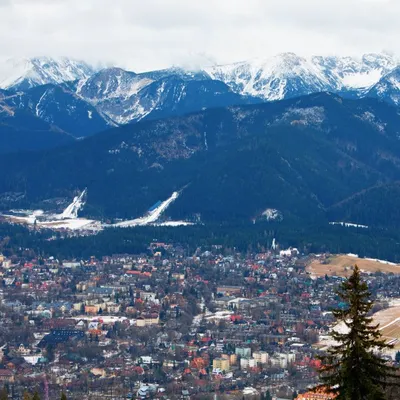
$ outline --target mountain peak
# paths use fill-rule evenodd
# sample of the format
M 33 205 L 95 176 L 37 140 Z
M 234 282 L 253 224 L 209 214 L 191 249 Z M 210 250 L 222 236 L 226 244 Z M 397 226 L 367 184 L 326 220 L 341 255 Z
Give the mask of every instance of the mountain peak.
M 362 61 L 366 64 L 374 66 L 384 67 L 389 69 L 394 68 L 397 64 L 396 58 L 391 55 L 384 53 L 367 53 L 362 56 Z
M 383 99 L 393 105 L 398 106 L 400 105 L 400 66 L 397 66 L 376 83 L 367 94 L 368 96 Z
M 63 57 L 52 58 L 48 57 L 34 57 L 32 58 L 20 58 L 8 59 L 0 65 L 0 87 L 5 89 L 22 90 L 30 89 L 35 86 L 46 84 L 59 84 L 67 81 L 71 81 L 86 78 L 95 72 L 94 68 L 82 61 L 74 60 Z

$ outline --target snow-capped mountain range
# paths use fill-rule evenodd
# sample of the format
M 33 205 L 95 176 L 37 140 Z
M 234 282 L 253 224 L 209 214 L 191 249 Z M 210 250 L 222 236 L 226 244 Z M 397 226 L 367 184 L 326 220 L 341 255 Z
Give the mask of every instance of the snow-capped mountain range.
M 400 65 L 398 59 L 386 54 L 367 54 L 361 57 L 329 57 L 317 56 L 305 58 L 292 53 L 284 53 L 276 56 L 231 64 L 210 66 L 197 71 L 175 68 L 138 74 L 115 67 L 102 69 L 95 68 L 84 62 L 63 58 L 35 58 L 19 60 L 9 60 L 0 65 L 0 88 L 6 89 L 12 101 L 7 103 L 8 107 L 29 110 L 37 117 L 76 137 L 84 137 L 109 127 L 139 121 L 145 118 L 158 118 L 198 111 L 208 108 L 280 100 L 320 92 L 333 92 L 349 98 L 372 97 L 379 98 L 397 106 L 400 102 Z
M 350 91 L 362 96 L 384 76 L 394 69 L 398 64 L 393 57 L 383 54 L 367 54 L 358 59 L 350 57 L 328 57 L 316 56 L 308 58 L 300 57 L 292 53 L 285 53 L 273 57 L 228 65 L 212 67 L 205 69 L 213 79 L 221 80 L 229 85 L 235 91 L 245 94 L 262 98 L 269 101 L 276 100 L 323 91 L 336 92 L 343 92 Z
M 76 94 L 95 107 L 102 113 L 118 124 L 124 124 L 138 121 L 144 118 L 157 118 L 165 116 L 179 115 L 190 112 L 198 111 L 204 108 L 223 106 L 255 102 L 260 101 L 236 93 L 223 82 L 211 79 L 207 73 L 195 73 L 178 69 L 174 69 L 138 74 L 117 68 L 108 68 L 97 72 L 89 78 L 75 82 L 72 87 Z

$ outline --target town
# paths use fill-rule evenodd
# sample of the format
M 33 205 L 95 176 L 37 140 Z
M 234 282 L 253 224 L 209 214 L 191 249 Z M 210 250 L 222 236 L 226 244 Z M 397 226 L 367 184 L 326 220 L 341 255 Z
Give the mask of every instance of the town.
M 263 252 L 242 254 L 215 245 L 205 249 L 199 248 L 191 255 L 183 245 L 154 242 L 149 243 L 148 253 L 111 255 L 101 259 L 71 260 L 37 257 L 32 250 L 19 255 L 0 255 L 1 290 L 0 295 L 0 385 L 5 385 L 12 399 L 22 399 L 26 391 L 39 393 L 41 399 L 57 399 L 61 393 L 72 399 L 331 399 L 328 395 L 314 393 L 308 397 L 306 392 L 318 382 L 319 355 L 323 347 L 323 338 L 329 336 L 334 319 L 330 310 L 341 305 L 334 288 L 344 279 L 339 276 L 313 275 L 307 267 L 315 259 L 323 261 L 330 255 L 301 255 L 297 249 L 280 250 L 276 244 Z M 385 309 L 400 297 L 400 274 L 376 272 L 366 276 L 375 301 L 374 312 Z M 395 351 L 387 356 L 391 363 L 400 362 L 400 358 Z

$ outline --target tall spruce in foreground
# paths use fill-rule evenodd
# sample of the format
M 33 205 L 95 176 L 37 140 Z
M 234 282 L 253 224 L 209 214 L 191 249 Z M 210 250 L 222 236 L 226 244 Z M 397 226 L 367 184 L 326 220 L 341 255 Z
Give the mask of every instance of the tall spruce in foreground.
M 342 283 L 337 293 L 342 301 L 347 304 L 346 308 L 333 310 L 333 314 L 337 321 L 345 325 L 348 329 L 343 329 L 344 334 L 335 330 L 331 334 L 337 344 L 330 347 L 326 356 L 322 358 L 323 366 L 321 370 L 321 380 L 323 384 L 319 386 L 337 395 L 337 400 L 382 400 L 386 398 L 384 393 L 387 386 L 399 384 L 396 368 L 389 366 L 379 354 L 382 350 L 392 348 L 382 338 L 379 329 L 379 325 L 372 324 L 372 318 L 367 316 L 373 305 L 367 283 L 361 279 L 359 267 L 355 266 L 353 273 L 347 280 Z

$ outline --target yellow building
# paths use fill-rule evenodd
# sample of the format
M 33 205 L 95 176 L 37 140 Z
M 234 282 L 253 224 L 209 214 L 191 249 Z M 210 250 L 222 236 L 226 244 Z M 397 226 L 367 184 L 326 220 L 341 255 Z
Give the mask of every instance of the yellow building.
M 219 369 L 222 371 L 228 372 L 230 369 L 230 363 L 229 359 L 225 358 L 217 358 L 213 360 L 213 369 Z

